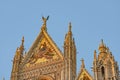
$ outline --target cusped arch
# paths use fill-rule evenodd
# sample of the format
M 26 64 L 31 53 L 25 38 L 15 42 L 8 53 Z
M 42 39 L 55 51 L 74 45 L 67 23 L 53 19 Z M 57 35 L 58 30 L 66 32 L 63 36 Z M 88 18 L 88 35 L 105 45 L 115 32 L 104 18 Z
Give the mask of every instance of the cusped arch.
M 41 75 L 43 76 L 39 76 L 37 80 L 54 80 L 51 76 Z

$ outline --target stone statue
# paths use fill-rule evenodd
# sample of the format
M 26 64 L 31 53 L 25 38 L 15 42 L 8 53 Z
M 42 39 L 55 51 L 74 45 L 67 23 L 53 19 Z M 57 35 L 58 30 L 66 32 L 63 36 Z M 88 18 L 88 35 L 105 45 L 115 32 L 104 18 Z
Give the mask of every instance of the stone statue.
M 49 18 L 49 16 L 46 17 L 48 18 L 42 17 L 43 23 L 43 25 L 46 25 L 46 23 Z

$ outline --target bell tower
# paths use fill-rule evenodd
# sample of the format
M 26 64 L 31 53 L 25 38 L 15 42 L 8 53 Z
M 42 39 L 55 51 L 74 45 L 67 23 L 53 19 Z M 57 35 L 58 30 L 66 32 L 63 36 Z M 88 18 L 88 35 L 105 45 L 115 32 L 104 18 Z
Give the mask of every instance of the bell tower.
M 69 30 L 65 37 L 64 46 L 64 51 L 65 65 L 65 80 L 75 80 L 76 74 L 76 47 L 74 39 L 72 36 L 72 33 L 71 29 L 72 27 L 70 22 L 69 24 Z
M 119 78 L 119 70 L 117 62 L 115 60 L 113 54 L 112 56 L 112 51 L 111 53 L 108 47 L 106 47 L 106 46 L 103 41 L 103 39 L 100 44 L 98 50 L 99 48 L 99 53 L 97 58 L 97 53 L 95 49 L 94 53 L 94 57 L 93 66 L 94 76 L 94 80 L 118 80 Z

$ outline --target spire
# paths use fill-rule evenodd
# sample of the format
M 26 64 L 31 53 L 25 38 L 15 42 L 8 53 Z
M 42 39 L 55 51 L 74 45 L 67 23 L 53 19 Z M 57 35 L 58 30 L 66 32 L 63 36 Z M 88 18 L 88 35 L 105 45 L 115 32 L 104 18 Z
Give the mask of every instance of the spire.
M 49 16 L 46 17 L 48 18 L 42 17 L 43 23 L 42 28 L 41 29 L 46 31 L 47 29 L 46 25 L 47 21 L 49 18 Z
M 82 65 L 81 63 L 81 69 L 84 69 L 85 67 L 84 61 L 83 57 L 81 61 Z
M 64 44 L 67 44 L 72 42 L 72 32 L 71 27 L 72 29 L 71 23 L 70 21 L 68 28 L 68 31 L 66 35 L 65 36 Z
M 67 66 L 67 70 L 65 70 L 65 75 L 66 73 L 65 77 L 65 80 L 74 80 L 74 79 L 76 76 L 76 48 L 74 40 L 72 36 L 72 32 L 71 29 L 72 27 L 70 22 L 68 26 L 68 31 L 66 35 L 65 34 L 64 47 L 64 57 L 68 60 L 65 62 L 65 66 Z

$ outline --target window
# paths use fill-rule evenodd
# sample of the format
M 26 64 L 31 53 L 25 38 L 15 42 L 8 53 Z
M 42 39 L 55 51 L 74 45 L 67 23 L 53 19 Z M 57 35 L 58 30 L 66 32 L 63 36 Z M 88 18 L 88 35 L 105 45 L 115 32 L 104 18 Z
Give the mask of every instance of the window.
M 103 79 L 104 80 L 105 80 L 105 70 L 103 66 L 101 68 L 101 72 Z

